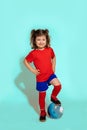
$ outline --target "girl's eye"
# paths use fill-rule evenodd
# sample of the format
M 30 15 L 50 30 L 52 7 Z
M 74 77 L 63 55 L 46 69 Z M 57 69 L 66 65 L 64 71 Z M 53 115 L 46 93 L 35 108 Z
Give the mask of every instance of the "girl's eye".
M 37 39 L 37 41 L 41 41 L 41 39 Z M 45 39 L 42 39 L 42 41 L 45 41 Z
M 40 39 L 37 39 L 37 41 L 40 41 Z
M 45 39 L 42 40 L 45 41 Z

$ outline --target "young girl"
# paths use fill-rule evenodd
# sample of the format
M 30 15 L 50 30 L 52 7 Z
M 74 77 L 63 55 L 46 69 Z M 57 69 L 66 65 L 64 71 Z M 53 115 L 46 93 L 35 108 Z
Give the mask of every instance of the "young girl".
M 57 105 L 61 105 L 61 103 L 57 98 L 57 96 L 61 89 L 61 84 L 58 79 L 56 75 L 55 76 L 55 72 L 56 58 L 53 50 L 50 46 L 50 39 L 49 32 L 46 28 L 46 30 L 40 29 L 36 30 L 32 30 L 31 32 L 30 43 L 31 41 L 31 46 L 33 50 L 25 57 L 24 62 L 26 66 L 30 71 L 36 75 L 36 89 L 39 93 L 39 102 L 40 112 L 40 116 L 39 120 L 41 121 L 45 121 L 46 119 L 45 101 L 46 94 L 46 90 L 47 90 L 49 85 L 53 85 L 54 86 L 51 96 L 51 101 Z M 34 68 L 31 66 L 31 62 L 35 63 L 34 64 L 35 68 Z

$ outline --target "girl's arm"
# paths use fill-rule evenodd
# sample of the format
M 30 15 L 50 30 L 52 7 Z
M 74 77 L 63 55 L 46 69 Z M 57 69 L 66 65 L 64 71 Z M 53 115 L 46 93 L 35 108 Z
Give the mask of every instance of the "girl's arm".
M 54 73 L 55 73 L 56 61 L 56 57 L 54 55 L 54 58 L 52 60 L 52 68 Z
M 27 68 L 33 73 L 36 75 L 37 75 L 41 72 L 40 71 L 32 67 L 29 62 L 28 63 L 26 59 L 24 59 L 24 63 Z

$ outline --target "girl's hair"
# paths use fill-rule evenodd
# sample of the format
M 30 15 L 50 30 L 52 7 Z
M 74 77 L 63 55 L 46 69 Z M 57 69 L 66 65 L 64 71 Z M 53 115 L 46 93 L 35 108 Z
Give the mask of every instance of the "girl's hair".
M 50 38 L 48 29 L 43 30 L 45 29 L 38 29 L 36 30 L 34 29 L 31 31 L 30 42 L 32 49 L 36 49 L 37 48 L 36 43 L 36 37 L 38 36 L 42 36 L 42 35 L 46 36 L 46 47 L 50 47 Z

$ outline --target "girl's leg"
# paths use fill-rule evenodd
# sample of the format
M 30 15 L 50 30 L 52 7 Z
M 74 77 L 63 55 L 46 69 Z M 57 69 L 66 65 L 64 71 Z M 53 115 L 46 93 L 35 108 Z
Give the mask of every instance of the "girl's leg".
M 55 103 L 56 104 L 62 105 L 61 104 L 61 102 L 57 99 L 57 95 L 58 95 L 61 89 L 61 85 L 60 81 L 56 78 L 55 78 L 51 80 L 50 83 L 51 84 L 55 87 L 54 88 L 51 95 L 51 101 Z
M 40 112 L 40 120 L 42 121 L 46 120 L 46 114 L 45 107 L 45 103 L 46 91 L 42 92 L 39 92 L 39 100 Z

